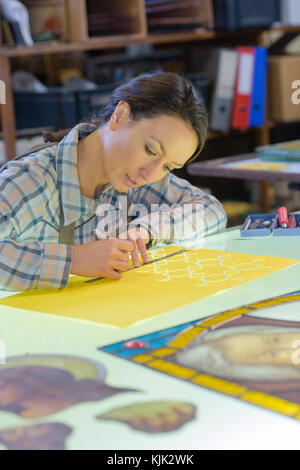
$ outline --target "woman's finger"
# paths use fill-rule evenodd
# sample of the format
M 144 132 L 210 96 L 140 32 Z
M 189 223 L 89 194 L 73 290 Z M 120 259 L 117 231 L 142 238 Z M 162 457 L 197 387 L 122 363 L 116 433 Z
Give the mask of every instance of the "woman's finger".
M 141 254 L 142 258 L 145 263 L 147 263 L 149 262 L 149 258 L 147 252 L 147 250 L 144 239 L 142 238 L 138 238 L 137 240 L 137 244 Z
M 134 266 L 136 267 L 140 265 L 138 251 L 136 240 L 132 240 L 132 241 L 134 244 L 134 248 L 131 252 L 132 260 Z

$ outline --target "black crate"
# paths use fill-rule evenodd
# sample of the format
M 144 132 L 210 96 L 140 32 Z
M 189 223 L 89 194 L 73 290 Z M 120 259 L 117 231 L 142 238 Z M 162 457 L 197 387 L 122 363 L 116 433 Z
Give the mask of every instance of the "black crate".
M 275 22 L 280 21 L 280 0 L 213 0 L 215 30 L 230 30 L 264 28 L 268 27 Z
M 67 91 L 59 87 L 50 87 L 46 93 L 28 92 L 14 92 L 15 111 L 16 119 L 16 126 L 17 130 L 24 129 L 46 127 L 52 127 L 56 130 L 70 128 L 77 124 L 76 105 L 76 98 L 73 91 Z
M 102 110 L 110 101 L 113 90 L 119 86 L 119 83 L 111 83 L 109 84 L 100 85 L 97 89 L 91 90 L 76 91 L 75 94 L 76 98 L 77 112 L 77 120 L 78 122 L 89 118 L 94 113 Z
M 190 74 L 185 74 L 185 77 L 193 84 L 195 88 L 199 91 L 203 98 L 206 106 L 208 108 L 210 98 L 211 82 L 207 76 L 205 74 L 201 73 L 188 73 Z
M 91 90 L 77 91 L 75 92 L 77 105 L 77 122 L 82 121 L 92 116 L 90 115 L 100 111 L 104 108 L 106 104 L 110 102 L 113 90 L 124 83 L 122 82 L 116 82 L 114 83 L 100 85 L 97 89 Z M 201 94 L 203 96 L 206 107 L 208 107 L 210 93 L 211 83 L 207 76 L 201 73 L 190 73 L 184 75 L 195 87 Z

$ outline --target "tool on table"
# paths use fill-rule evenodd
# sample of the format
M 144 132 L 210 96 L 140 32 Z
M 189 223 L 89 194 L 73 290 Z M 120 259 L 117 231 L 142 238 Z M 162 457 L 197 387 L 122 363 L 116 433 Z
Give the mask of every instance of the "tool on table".
M 271 236 L 277 237 L 288 236 L 300 236 L 300 214 L 290 215 L 285 207 L 279 208 L 277 213 L 269 214 L 252 214 L 248 215 L 243 226 L 240 228 L 241 237 L 250 238 L 254 237 Z
M 251 223 L 250 228 L 251 229 L 261 229 L 270 227 L 271 223 L 271 221 L 267 220 L 256 219 L 255 221 Z M 250 220 L 251 222 L 251 219 Z
M 129 269 L 129 270 L 136 269 L 140 268 L 140 267 L 148 265 L 153 263 L 159 261 L 172 257 L 176 255 L 190 250 L 192 248 L 185 248 L 178 251 L 162 257 L 152 260 L 147 263 L 135 267 L 135 266 Z M 106 279 L 103 277 L 100 277 L 96 278 L 85 281 L 86 282 L 88 283 L 103 279 Z
M 278 214 L 279 224 L 281 228 L 289 228 L 289 220 L 287 208 L 283 206 L 278 209 Z
M 251 223 L 251 219 L 250 217 L 246 224 L 244 228 L 244 230 L 248 230 L 250 227 Z
M 292 228 L 296 228 L 297 226 L 296 218 L 295 215 L 291 215 L 289 219 L 289 227 Z
M 269 220 L 265 220 L 264 222 L 263 220 L 262 226 L 267 228 L 271 226 L 271 221 Z

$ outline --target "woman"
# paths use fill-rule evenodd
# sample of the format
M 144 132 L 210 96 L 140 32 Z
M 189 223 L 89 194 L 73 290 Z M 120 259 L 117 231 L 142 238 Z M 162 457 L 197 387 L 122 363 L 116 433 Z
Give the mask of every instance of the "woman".
M 128 270 L 129 252 L 136 267 L 138 263 L 138 249 L 144 262 L 148 261 L 146 247 L 174 239 L 174 231 L 180 223 L 180 209 L 185 208 L 185 238 L 203 236 L 225 228 L 226 216 L 222 206 L 215 198 L 170 173 L 174 168 L 179 168 L 198 157 L 204 145 L 207 131 L 207 117 L 203 101 L 190 82 L 177 73 L 160 72 L 138 77 L 119 87 L 113 92 L 111 101 L 98 118 L 86 123 L 80 123 L 70 131 L 45 136 L 53 145 L 21 159 L 8 162 L 0 169 L 0 289 L 13 291 L 46 288 L 63 288 L 68 284 L 69 273 L 90 277 L 97 276 L 120 279 L 121 273 Z M 143 209 L 152 210 L 150 219 L 145 213 L 134 218 L 134 227 L 121 219 L 120 198 L 126 193 L 132 204 Z M 75 246 L 59 235 L 61 219 L 67 227 L 75 226 Z M 112 228 L 112 207 L 117 215 L 119 229 L 116 233 Z M 193 217 L 200 207 L 203 211 L 200 224 L 193 224 Z

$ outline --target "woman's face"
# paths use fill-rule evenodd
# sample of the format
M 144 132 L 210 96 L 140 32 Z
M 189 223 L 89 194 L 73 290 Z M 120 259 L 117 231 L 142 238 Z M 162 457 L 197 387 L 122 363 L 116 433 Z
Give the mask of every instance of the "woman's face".
M 185 163 L 196 151 L 198 144 L 198 138 L 196 132 L 179 117 L 164 115 L 135 122 L 129 119 L 130 111 L 129 105 L 121 101 L 116 108 L 107 126 L 98 129 L 102 138 L 104 149 L 104 169 L 107 179 L 117 191 L 124 192 L 134 187 L 138 187 L 149 184 L 161 179 L 171 170 L 182 167 Z

